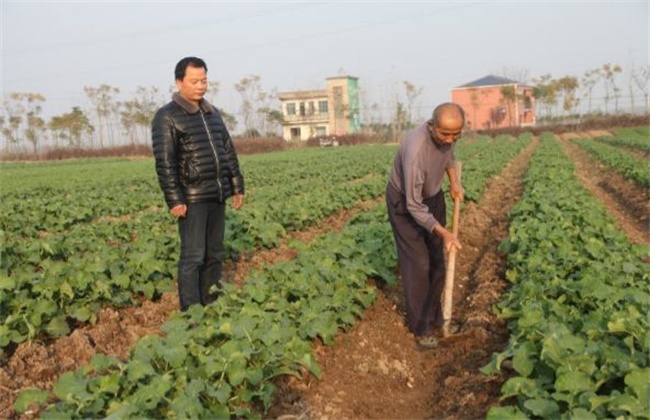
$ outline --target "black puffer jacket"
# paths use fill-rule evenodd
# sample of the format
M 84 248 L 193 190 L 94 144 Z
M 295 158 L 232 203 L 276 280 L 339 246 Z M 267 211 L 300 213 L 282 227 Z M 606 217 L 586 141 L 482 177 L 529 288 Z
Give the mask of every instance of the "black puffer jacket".
M 172 101 L 158 110 L 153 119 L 152 128 L 153 151 L 156 163 L 156 170 L 159 182 L 167 204 L 170 209 L 177 205 L 217 201 L 222 202 L 231 196 L 244 193 L 244 182 L 235 150 L 230 136 L 218 111 L 203 98 L 199 106 L 185 99 L 177 93 L 172 96 Z

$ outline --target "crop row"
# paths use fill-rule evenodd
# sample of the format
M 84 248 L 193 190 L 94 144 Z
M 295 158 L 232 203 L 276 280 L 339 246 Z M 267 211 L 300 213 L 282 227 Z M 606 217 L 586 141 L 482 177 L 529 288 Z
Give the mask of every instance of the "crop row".
M 95 356 L 89 365 L 63 375 L 51 391 L 27 390 L 16 399 L 15 410 L 21 413 L 34 404 L 44 404 L 53 397 L 40 418 L 81 417 L 211 418 L 246 417 L 255 409 L 268 408 L 275 390 L 273 379 L 279 375 L 301 375 L 306 370 L 319 377 L 319 368 L 314 358 L 311 343 L 316 336 L 329 344 L 339 330 L 348 328 L 374 300 L 374 290 L 366 284 L 369 276 L 383 277 L 392 282 L 395 260 L 390 229 L 383 206 L 379 204 L 373 211 L 359 215 L 349 222 L 340 234 L 328 234 L 311 244 L 300 247 L 296 260 L 270 266 L 250 274 L 241 290 L 226 283 L 217 302 L 207 307 L 194 306 L 187 313 L 178 313 L 162 327 L 165 336 L 148 336 L 138 342 L 126 362 L 102 355 Z
M 577 144 L 591 154 L 598 160 L 602 162 L 633 182 L 644 188 L 650 187 L 650 172 L 646 161 L 620 148 L 591 140 L 572 140 Z
M 113 161 L 99 162 L 94 165 L 95 176 L 79 170 L 87 178 L 62 180 L 57 176 L 55 170 L 62 168 L 61 164 L 49 164 L 0 168 L 5 196 L 0 206 L 0 229 L 9 237 L 34 237 L 65 231 L 76 225 L 97 221 L 102 218 L 127 216 L 163 205 L 162 198 L 155 176 L 152 160 L 130 162 L 130 168 Z M 313 182 L 335 185 L 365 176 L 370 173 L 384 174 L 392 151 L 385 147 L 366 147 L 364 153 L 368 159 L 360 160 L 357 154 L 331 150 L 324 154 L 322 150 L 304 150 L 300 155 L 296 151 L 274 154 L 275 161 L 266 156 L 244 157 L 241 162 L 250 201 L 259 197 L 265 201 L 277 191 L 281 197 L 291 194 L 300 194 L 310 190 Z M 89 169 L 84 161 L 76 164 L 81 168 Z M 21 182 L 32 178 L 37 179 L 37 183 Z M 43 174 L 52 175 L 50 183 Z
M 614 136 L 605 136 L 596 138 L 597 141 L 603 142 L 617 146 L 621 146 L 645 152 L 650 152 L 650 126 L 640 126 L 642 127 L 628 128 L 623 128 L 614 130 Z
M 487 186 L 485 181 L 493 176 L 498 174 L 503 170 L 504 166 L 526 147 L 532 142 L 532 136 L 530 133 L 525 133 L 515 140 L 511 139 L 506 136 L 500 136 L 490 141 L 474 143 L 470 145 L 465 145 L 460 142 L 456 152 L 456 159 L 463 163 L 461 176 L 466 198 L 469 201 L 478 201 Z
M 372 302 L 374 290 L 367 286 L 367 277 L 378 277 L 389 283 L 394 283 L 395 262 L 393 240 L 382 203 L 372 211 L 361 214 L 348 223 L 340 235 L 329 234 L 310 244 L 299 246 L 298 257 L 292 261 L 265 267 L 262 272 L 251 273 L 240 290 L 226 283 L 222 295 L 215 304 L 204 309 L 196 307 L 186 314 L 178 314 L 164 327 L 165 337 L 148 337 L 140 341 L 126 363 L 104 356 L 96 356 L 91 364 L 61 377 L 51 393 L 33 389 L 20 395 L 15 406 L 20 413 L 33 403 L 45 403 L 48 398 L 57 399 L 43 414 L 43 418 L 64 416 L 81 417 L 113 416 L 162 417 L 213 417 L 246 416 L 255 404 L 269 405 L 274 391 L 273 378 L 278 375 L 297 374 L 305 368 L 318 375 L 318 366 L 314 363 L 310 342 L 317 337 L 329 344 L 339 330 L 353 324 L 363 308 Z M 466 162 L 465 168 L 488 166 L 496 157 L 511 156 L 526 143 L 500 142 L 494 144 L 493 151 L 472 162 Z M 476 173 L 475 191 L 482 190 L 490 175 L 485 171 Z M 381 193 L 386 182 L 382 178 Z
M 139 294 L 151 299 L 170 289 L 174 278 L 178 244 L 177 233 L 167 212 L 149 212 L 134 218 L 118 222 L 102 221 L 98 223 L 76 225 L 65 233 L 34 239 L 12 238 L 3 244 L 2 274 L 0 274 L 0 313 L 4 315 L 0 330 L 0 348 L 32 338 L 44 333 L 54 337 L 69 334 L 69 322 L 94 322 L 102 305 L 122 306 L 136 304 Z M 343 209 L 350 208 L 360 200 L 376 198 L 383 190 L 385 179 L 383 174 L 357 183 L 339 183 L 332 186 L 315 179 L 307 193 L 278 195 L 273 202 L 254 200 L 240 211 L 232 213 L 227 222 L 226 248 L 230 257 L 261 247 L 274 247 L 287 231 L 303 228 Z
M 178 244 L 177 233 L 169 215 L 160 211 L 145 211 L 118 221 L 105 220 L 71 226 L 67 231 L 31 239 L 19 235 L 3 241 L 0 281 L 0 313 L 4 316 L 0 328 L 0 348 L 45 334 L 55 337 L 68 334 L 70 322 L 95 322 L 98 311 L 103 305 L 126 306 L 136 303 L 141 295 L 151 300 L 171 289 L 175 273 Z M 228 258 L 263 247 L 275 247 L 287 232 L 304 228 L 320 221 L 326 216 L 351 207 L 360 200 L 374 199 L 383 193 L 388 169 L 395 149 L 386 147 L 348 148 L 345 154 L 349 163 L 354 155 L 358 164 L 346 166 L 336 177 L 340 182 L 331 182 L 329 171 L 340 158 L 339 154 L 321 154 L 322 179 L 314 178 L 292 189 L 287 177 L 283 178 L 289 186 L 264 189 L 250 195 L 247 204 L 242 210 L 229 214 L 225 242 Z M 477 199 L 484 187 L 484 180 L 498 172 L 528 141 L 497 140 L 488 146 L 478 143 L 459 148 L 458 155 L 461 160 L 470 155 L 477 163 L 466 166 L 465 182 L 468 199 Z M 300 164 L 288 164 L 284 153 L 277 157 L 292 174 Z M 119 195 L 119 185 L 113 194 L 129 202 L 136 199 L 133 194 Z M 362 177 L 355 180 L 350 173 Z
M 531 161 L 525 179 L 523 198 L 512 210 L 509 239 L 501 246 L 508 255 L 507 278 L 513 285 L 497 307 L 498 316 L 509 321 L 510 340 L 506 350 L 493 356 L 493 362 L 482 370 L 487 374 L 499 371 L 504 360 L 511 359 L 515 374 L 502 386 L 502 399 L 513 405 L 491 409 L 487 418 L 646 418 L 650 408 L 649 379 L 650 327 L 650 286 L 646 259 L 648 248 L 631 245 L 602 205 L 581 186 L 574 174 L 574 168 L 553 136 L 546 136 Z

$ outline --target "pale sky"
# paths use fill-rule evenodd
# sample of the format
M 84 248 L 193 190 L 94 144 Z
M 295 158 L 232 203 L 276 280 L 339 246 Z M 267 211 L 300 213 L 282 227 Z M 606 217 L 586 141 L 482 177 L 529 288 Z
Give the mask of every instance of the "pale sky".
M 42 116 L 47 118 L 70 111 L 73 106 L 90 107 L 83 86 L 111 85 L 122 90 L 117 99 L 130 99 L 138 86 L 158 86 L 167 100 L 176 61 L 190 54 L 207 60 L 209 81 L 219 82 L 219 92 L 210 98 L 228 113 L 237 114 L 239 99 L 233 85 L 248 75 L 259 75 L 263 89 L 282 91 L 324 89 L 326 77 L 347 74 L 358 77 L 367 105 L 377 103 L 381 107 L 393 107 L 396 95 L 403 95 L 405 80 L 423 89 L 417 104 L 424 119 L 436 104 L 450 99 L 450 89 L 489 74 L 505 75 L 514 78 L 524 73 L 531 79 L 549 73 L 555 77 L 581 75 L 608 62 L 622 66 L 621 89 L 628 90 L 628 69 L 649 64 L 649 1 L 430 1 L 410 2 L 350 1 L 184 2 L 140 1 L 1 1 L 1 85 L 3 97 L 12 92 L 42 93 L 46 98 Z

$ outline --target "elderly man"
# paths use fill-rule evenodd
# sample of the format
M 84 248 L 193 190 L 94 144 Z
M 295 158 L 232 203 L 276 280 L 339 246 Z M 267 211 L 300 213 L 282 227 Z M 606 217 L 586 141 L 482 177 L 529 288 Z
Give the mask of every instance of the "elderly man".
M 437 337 L 441 335 L 443 322 L 441 298 L 445 280 L 445 248 L 448 252 L 453 247 L 461 248 L 460 241 L 445 227 L 446 219 L 445 197 L 441 187 L 446 172 L 450 182 L 450 191 L 453 198 L 463 199 L 464 191 L 456 175 L 455 167 L 454 144 L 460 138 L 465 120 L 463 109 L 455 103 L 443 103 L 435 108 L 431 119 L 409 132 L 399 147 L 388 182 L 386 194 L 387 209 L 396 244 L 400 276 L 403 282 L 408 326 L 421 347 L 434 348 L 438 346 Z

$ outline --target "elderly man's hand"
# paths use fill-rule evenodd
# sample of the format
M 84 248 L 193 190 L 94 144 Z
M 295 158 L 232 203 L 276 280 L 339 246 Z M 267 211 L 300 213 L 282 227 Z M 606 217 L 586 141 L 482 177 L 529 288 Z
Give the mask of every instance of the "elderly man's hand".
M 452 197 L 452 198 L 456 199 L 457 197 L 461 202 L 464 200 L 464 196 L 465 192 L 461 185 L 459 184 L 453 183 L 455 184 L 450 185 L 450 193 Z
M 462 249 L 462 245 L 458 239 L 453 233 L 438 224 L 433 230 L 433 232 L 443 238 L 444 247 L 447 253 L 451 252 L 452 246 L 458 250 Z

